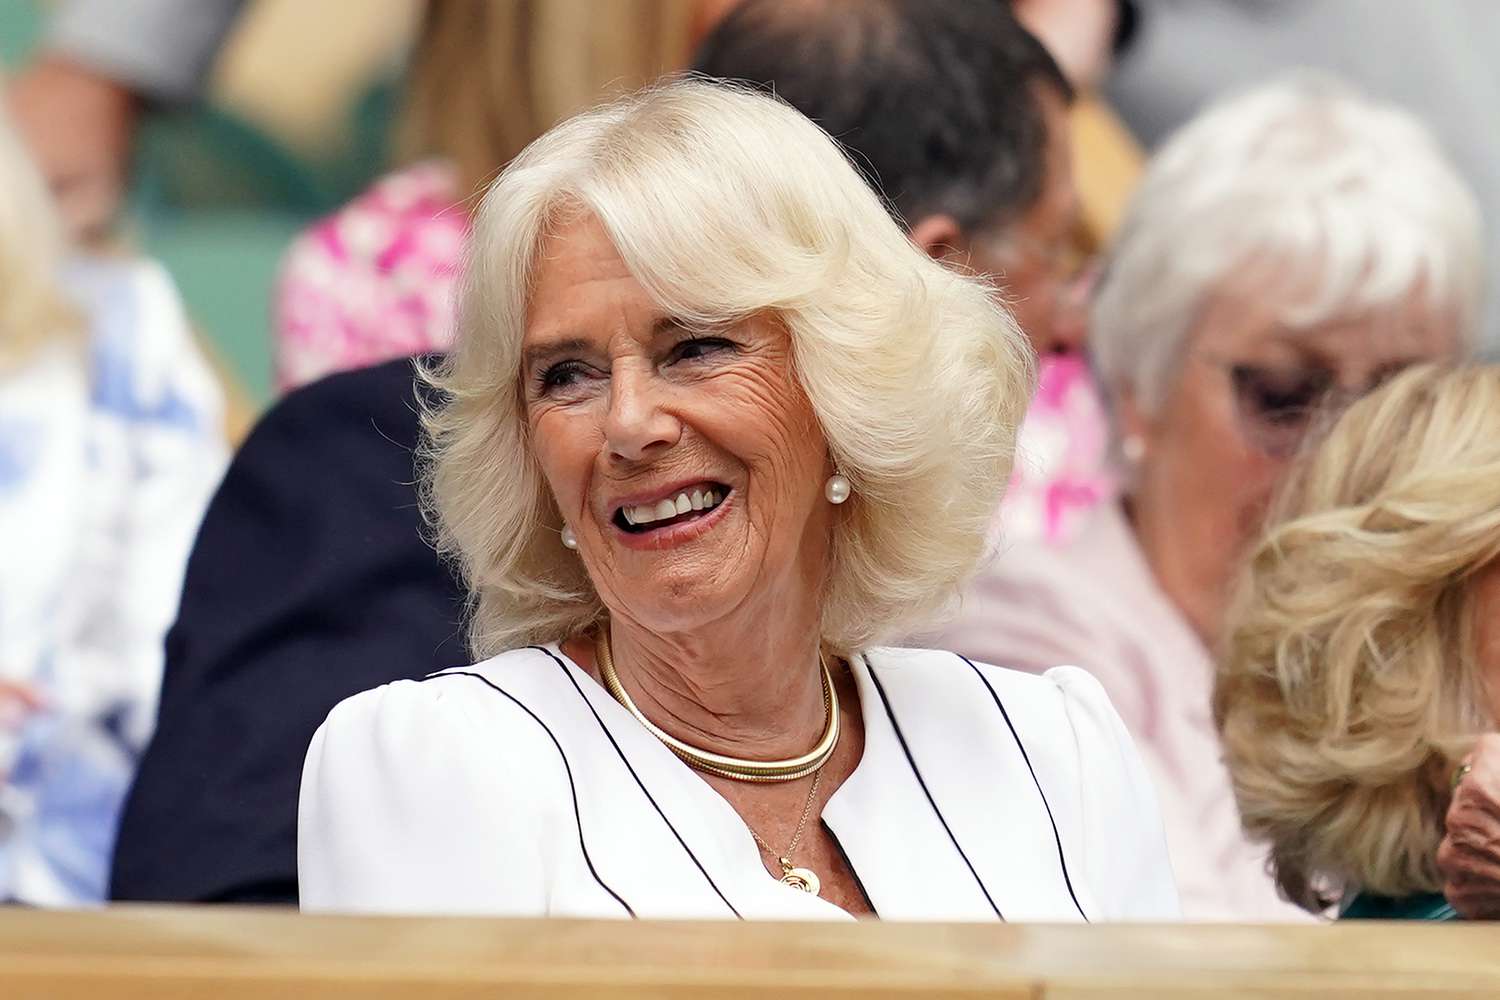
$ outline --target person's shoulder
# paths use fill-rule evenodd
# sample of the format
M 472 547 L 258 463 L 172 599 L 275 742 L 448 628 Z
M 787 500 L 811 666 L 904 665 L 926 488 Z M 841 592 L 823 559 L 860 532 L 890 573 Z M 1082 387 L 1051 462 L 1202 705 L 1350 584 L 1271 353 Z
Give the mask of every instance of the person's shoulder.
M 557 670 L 546 649 L 512 651 L 485 662 L 373 688 L 339 703 L 313 737 L 302 769 L 297 827 L 298 883 L 303 908 L 375 912 L 545 912 L 556 846 L 579 831 L 573 770 L 547 723 L 547 708 L 531 711 L 556 691 L 528 692 L 527 681 L 544 682 L 548 665 Z
M 927 679 L 939 682 L 946 677 L 970 677 L 976 673 L 1005 685 L 1023 690 L 1034 690 L 1047 683 L 1041 674 L 989 664 L 949 649 L 891 646 L 870 648 L 863 653 L 866 663 L 881 670 L 921 671 Z
M 1028 699 L 1055 699 L 1060 694 L 1070 698 L 1109 700 L 1100 682 L 1086 670 L 1072 665 L 1055 666 L 1040 672 L 997 665 L 970 658 L 961 653 L 944 649 L 904 647 L 879 647 L 864 652 L 866 662 L 872 667 L 922 672 L 924 681 L 964 687 L 976 677 L 998 693 Z
M 1065 722 L 1067 729 L 1076 731 L 1080 725 L 1110 727 L 1119 724 L 1119 717 L 1101 681 L 1090 670 L 1074 665 L 1057 665 L 1038 673 L 1005 668 L 973 660 L 972 665 L 999 697 L 1020 705 L 1028 716 L 1035 717 L 1039 714 L 1055 715 L 1058 721 Z
M 415 450 L 420 434 L 420 402 L 427 390 L 415 366 L 436 359 L 432 355 L 390 361 L 364 368 L 337 373 L 296 389 L 274 404 L 262 417 L 245 442 L 245 448 L 254 452 L 284 440 L 299 454 L 330 446 L 343 453 L 349 439 L 364 440 L 408 454 Z
M 444 686 L 463 687 L 471 700 L 490 703 L 507 702 L 526 711 L 536 711 L 549 698 L 560 692 L 570 690 L 568 678 L 569 669 L 564 660 L 554 649 L 544 646 L 526 646 L 506 651 L 474 664 L 449 668 L 428 675 L 417 683 L 436 688 Z
M 223 391 L 193 333 L 177 286 L 161 263 L 142 257 L 78 254 L 69 258 L 60 269 L 59 284 L 86 334 L 92 405 L 97 413 L 138 426 L 188 434 L 196 440 L 222 438 Z
M 994 588 L 1016 597 L 1061 598 L 1066 606 L 1092 611 L 1096 605 L 1115 606 L 1119 581 L 1133 572 L 1138 554 L 1121 515 L 1108 504 L 1092 509 L 1073 535 L 1066 540 L 1050 541 L 1034 538 L 1001 543 L 976 576 L 975 590 Z
M 442 161 L 425 161 L 378 177 L 369 187 L 327 215 L 314 221 L 292 241 L 283 265 L 283 275 L 323 283 L 344 269 L 390 271 L 393 256 L 425 262 L 443 268 L 457 260 L 468 219 L 460 200 L 454 169 Z
M 161 263 L 151 258 L 78 253 L 67 259 L 60 270 L 59 283 L 65 297 L 82 314 L 95 354 L 125 358 L 136 367 L 158 363 L 165 366 L 183 363 L 184 357 L 200 355 L 180 293 L 172 276 Z
M 925 639 L 960 652 L 1037 672 L 1059 663 L 1077 663 L 1092 668 L 1112 669 L 1123 661 L 1140 659 L 1144 651 L 1154 649 L 1160 636 L 1155 633 L 1156 602 L 1152 600 L 1153 583 L 1118 511 L 1103 507 L 1094 510 L 1080 531 L 1065 543 L 1019 542 L 999 550 L 964 589 L 958 614 Z
M 1027 728 L 1043 727 L 1058 732 L 1075 731 L 1079 726 L 1110 731 L 1119 724 L 1119 716 L 1101 682 L 1085 668 L 1069 665 L 1055 666 L 1040 672 L 997 666 L 946 650 L 909 648 L 877 648 L 865 652 L 866 663 L 882 676 L 895 669 L 919 681 L 923 698 L 944 705 L 943 711 L 991 710 L 997 705 L 1013 723 L 1023 719 Z M 974 699 L 975 680 L 990 694 L 988 699 Z
M 415 402 L 427 391 L 416 367 L 433 363 L 442 355 L 418 355 L 396 359 L 366 367 L 334 373 L 288 392 L 271 410 L 270 414 L 331 409 L 355 412 L 382 412 L 390 408 L 391 401 L 398 400 L 415 415 Z
M 545 738 L 545 729 L 538 724 L 535 690 L 557 666 L 545 648 L 514 649 L 476 664 L 445 669 L 418 679 L 396 680 L 345 698 L 332 709 L 322 727 L 320 738 L 327 743 L 368 743 L 381 753 L 400 751 L 406 746 L 424 745 L 430 753 L 434 746 L 445 746 L 444 755 L 458 744 L 533 743 Z
M 356 213 L 376 213 L 397 217 L 431 217 L 443 215 L 455 207 L 459 197 L 458 180 L 453 166 L 442 159 L 430 159 L 418 162 L 382 175 L 329 218 L 334 219 Z

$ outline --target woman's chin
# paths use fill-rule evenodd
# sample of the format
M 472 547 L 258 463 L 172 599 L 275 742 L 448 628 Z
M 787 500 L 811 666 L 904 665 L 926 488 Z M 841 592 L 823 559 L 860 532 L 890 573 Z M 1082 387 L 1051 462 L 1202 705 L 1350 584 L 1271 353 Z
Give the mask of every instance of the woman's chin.
M 630 590 L 622 602 L 623 606 L 612 609 L 617 616 L 625 617 L 654 633 L 662 635 L 689 632 L 723 618 L 726 611 L 737 604 L 733 582 L 721 579 L 723 567 L 716 570 L 705 566 L 691 567 L 687 565 L 629 580 Z
M 606 602 L 619 614 L 660 633 L 687 631 L 722 617 L 725 610 L 738 604 L 752 584 L 762 558 L 747 554 L 744 546 L 708 544 L 712 534 L 693 543 L 666 547 L 662 549 L 619 553 L 609 574 L 612 578 L 602 590 L 616 599 Z

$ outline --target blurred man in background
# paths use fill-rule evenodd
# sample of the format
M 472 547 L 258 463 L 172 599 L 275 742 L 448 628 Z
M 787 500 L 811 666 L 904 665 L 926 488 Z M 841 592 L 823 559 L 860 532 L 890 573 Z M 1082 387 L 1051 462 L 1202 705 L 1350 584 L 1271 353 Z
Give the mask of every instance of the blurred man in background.
M 772 90 L 840 141 L 916 242 L 929 254 L 998 277 L 1021 324 L 1040 354 L 1077 349 L 1084 332 L 1073 288 L 1079 262 L 1073 250 L 1078 222 L 1067 117 L 1073 89 L 1046 50 L 998 4 L 942 0 L 926 3 L 848 2 L 788 3 L 777 0 L 745 0 L 701 45 L 693 69 L 717 77 L 746 81 Z

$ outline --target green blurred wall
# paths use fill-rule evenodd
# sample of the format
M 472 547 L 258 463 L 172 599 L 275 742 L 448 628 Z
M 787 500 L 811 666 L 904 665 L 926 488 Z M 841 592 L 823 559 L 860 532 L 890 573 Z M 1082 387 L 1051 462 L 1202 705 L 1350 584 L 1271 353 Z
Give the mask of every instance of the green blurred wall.
M 0 63 L 10 68 L 17 64 L 34 43 L 40 31 L 41 18 L 38 4 L 33 0 L 0 0 Z

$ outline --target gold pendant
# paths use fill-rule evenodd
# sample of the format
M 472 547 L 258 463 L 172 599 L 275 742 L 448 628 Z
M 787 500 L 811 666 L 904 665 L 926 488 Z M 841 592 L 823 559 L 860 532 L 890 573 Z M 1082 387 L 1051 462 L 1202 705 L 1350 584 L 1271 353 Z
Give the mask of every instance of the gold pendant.
M 814 872 L 808 869 L 799 867 L 793 867 L 788 858 L 780 858 L 780 863 L 783 870 L 783 875 L 780 881 L 783 883 L 813 895 L 818 895 L 820 888 L 820 881 Z

